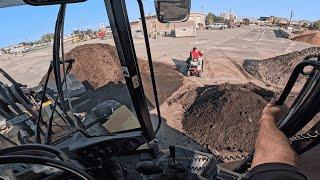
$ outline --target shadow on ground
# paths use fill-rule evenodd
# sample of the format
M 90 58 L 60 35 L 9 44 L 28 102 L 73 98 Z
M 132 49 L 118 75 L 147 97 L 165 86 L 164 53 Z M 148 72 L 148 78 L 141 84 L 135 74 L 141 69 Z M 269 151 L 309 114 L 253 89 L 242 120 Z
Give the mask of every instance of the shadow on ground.
M 157 135 L 157 139 L 159 140 L 159 146 L 160 150 L 168 149 L 170 145 L 176 145 L 204 152 L 208 153 L 209 151 L 204 147 L 189 137 L 177 130 L 169 126 L 166 119 L 162 118 L 162 122 L 161 127 Z M 152 123 L 155 130 L 156 126 L 157 128 L 158 122 L 158 116 L 155 114 L 151 114 Z
M 255 77 L 260 78 L 258 79 L 262 79 L 262 77 L 259 72 L 258 69 L 259 71 L 259 63 L 261 63 L 261 61 L 252 59 L 245 59 L 242 66 L 246 72 L 247 72 Z
M 285 37 L 283 33 L 282 34 L 280 30 L 273 30 L 277 38 L 283 38 L 287 39 L 287 37 Z
M 118 82 L 110 82 L 104 86 L 101 87 L 94 90 L 95 89 L 88 90 L 86 93 L 76 100 L 72 102 L 73 108 L 74 106 L 74 111 L 79 113 L 81 112 L 85 112 L 89 109 L 91 109 L 100 103 L 109 100 L 115 100 L 121 104 L 127 106 L 129 109 L 134 110 L 133 106 L 127 86 L 127 85 L 120 81 Z M 148 98 L 146 98 L 147 104 L 149 109 L 151 110 L 155 107 L 153 105 Z
M 184 60 L 172 59 L 172 60 L 174 63 L 177 69 L 177 71 L 179 71 L 182 75 L 187 76 L 188 70 L 187 66 L 187 62 Z

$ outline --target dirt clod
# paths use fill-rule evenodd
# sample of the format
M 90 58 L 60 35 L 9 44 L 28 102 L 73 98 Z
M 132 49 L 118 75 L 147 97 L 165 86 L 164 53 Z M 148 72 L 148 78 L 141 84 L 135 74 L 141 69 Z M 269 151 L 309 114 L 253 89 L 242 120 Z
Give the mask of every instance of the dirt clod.
M 234 85 L 228 84 L 220 85 L 216 85 L 199 88 L 194 91 L 189 92 L 183 95 L 179 100 L 187 108 L 182 121 L 185 132 L 192 138 L 212 151 L 233 150 L 248 152 L 252 149 L 255 141 L 258 130 L 258 122 L 262 110 L 274 94 L 270 91 L 261 88 L 253 84 L 249 83 L 244 85 Z

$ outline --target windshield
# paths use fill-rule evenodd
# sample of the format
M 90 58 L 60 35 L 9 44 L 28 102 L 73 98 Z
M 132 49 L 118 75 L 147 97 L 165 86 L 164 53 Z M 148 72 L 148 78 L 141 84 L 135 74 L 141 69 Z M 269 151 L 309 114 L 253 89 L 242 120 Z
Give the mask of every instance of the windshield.
M 114 43 L 106 12 L 104 1 L 89 1 L 85 3 L 68 5 L 66 9 L 63 43 L 64 41 L 64 54 L 65 66 L 61 65 L 61 72 L 63 81 L 64 101 L 55 106 L 58 94 L 53 72 L 49 75 L 43 107 L 41 112 L 43 137 L 47 129 L 49 120 L 53 119 L 52 123 L 53 135 L 52 141 L 58 140 L 74 129 L 79 122 L 91 136 L 98 136 L 126 131 L 140 129 L 140 124 L 135 113 Z M 16 81 L 18 87 L 23 93 L 14 94 L 12 89 L 16 89 L 15 83 L 11 82 L 4 76 L 0 75 L 1 87 L 1 98 L 0 103 L 2 107 L 0 125 L 1 133 L 15 143 L 20 144 L 22 140 L 16 135 L 20 133 L 26 141 L 34 141 L 37 118 L 37 114 L 40 109 L 42 95 L 48 75 L 49 66 L 53 58 L 53 33 L 59 6 L 47 6 L 35 7 L 26 5 L 0 9 L 0 16 L 5 17 L 1 23 L 0 38 L 0 68 Z M 11 144 L 6 141 L 1 140 L 1 148 Z M 27 99 L 25 104 L 20 101 L 17 96 Z M 12 101 L 5 101 L 5 98 L 11 98 Z M 64 70 L 67 75 L 64 81 Z M 65 110 L 60 104 L 64 104 Z
M 267 103 L 283 90 L 295 66 L 301 62 L 308 55 L 319 54 L 320 36 L 320 22 L 318 13 L 319 1 L 314 1 L 308 5 L 301 1 L 272 1 L 265 3 L 251 0 L 247 2 L 237 1 L 218 2 L 209 0 L 192 1 L 190 18 L 185 22 L 163 23 L 158 22 L 153 0 L 143 1 L 147 31 L 150 42 L 156 82 L 163 123 L 157 137 L 160 141 L 159 145 L 162 150 L 172 144 L 184 146 L 203 151 L 217 152 L 222 156 L 234 155 L 238 157 L 246 156 L 253 148 L 258 131 L 258 124 L 261 112 Z M 63 114 L 72 115 L 71 122 L 80 121 L 91 136 L 99 136 L 139 129 L 140 125 L 124 77 L 128 73 L 126 69 L 121 67 L 106 10 L 103 0 L 89 1 L 84 3 L 74 4 L 67 7 L 63 41 L 65 60 L 74 60 L 64 87 L 66 111 L 60 108 L 54 113 L 54 130 L 59 138 L 63 136 L 60 132 L 73 125 Z M 0 37 L 0 67 L 19 83 L 28 87 L 20 86 L 30 101 L 31 109 L 39 110 L 40 102 L 47 75 L 49 65 L 52 58 L 52 49 L 54 25 L 59 6 L 38 7 L 20 6 L 1 9 L 0 16 L 5 18 L 1 20 Z M 126 0 L 131 33 L 133 40 L 145 96 L 152 122 L 155 128 L 157 120 L 156 106 L 147 55 L 141 17 L 138 11 L 139 7 L 136 1 Z M 15 142 L 19 142 L 16 129 L 12 130 L 17 117 L 27 114 L 26 119 L 33 116 L 25 106 L 18 102 L 16 96 L 13 103 L 0 98 L 2 120 L 0 124 L 1 132 Z M 53 75 L 49 75 L 47 96 L 42 113 L 46 123 L 51 117 L 57 91 Z M 290 107 L 306 81 L 306 76 L 301 76 L 287 102 Z M 306 132 L 320 121 L 316 118 L 301 131 Z M 32 134 L 34 127 L 31 121 L 30 129 L 23 129 L 22 134 Z M 12 85 L 6 78 L 0 77 L 4 84 Z M 10 94 L 14 94 L 13 89 L 3 86 Z M 314 69 L 306 69 L 309 73 Z M 128 29 L 121 29 L 123 33 Z
M 146 15 L 146 21 L 151 48 L 163 118 L 165 121 L 159 134 L 160 146 L 167 147 L 167 144 L 176 144 L 204 151 L 217 152 L 224 157 L 245 155 L 253 149 L 257 133 L 259 128 L 258 123 L 262 110 L 271 99 L 281 93 L 294 69 L 306 56 L 319 53 L 320 38 L 319 17 L 316 7 L 320 6 L 318 2 L 312 0 L 312 5 L 297 1 L 271 1 L 266 4 L 256 1 L 226 1 L 222 2 L 204 0 L 200 1 L 192 1 L 191 13 L 187 22 L 162 24 L 158 21 L 153 8 L 153 1 L 143 1 Z M 142 31 L 141 22 L 131 7 L 138 8 L 137 4 L 131 1 L 127 1 L 130 21 L 137 55 L 143 59 L 147 59 L 143 36 L 136 32 Z M 306 76 L 300 76 L 286 103 L 290 106 L 294 101 L 306 81 Z M 315 117 L 301 132 L 308 132 L 315 124 L 319 124 L 319 118 Z M 190 138 L 183 137 L 178 132 L 185 134 Z M 312 160 L 303 158 L 304 163 Z M 312 68 L 309 68 L 308 72 L 312 72 Z

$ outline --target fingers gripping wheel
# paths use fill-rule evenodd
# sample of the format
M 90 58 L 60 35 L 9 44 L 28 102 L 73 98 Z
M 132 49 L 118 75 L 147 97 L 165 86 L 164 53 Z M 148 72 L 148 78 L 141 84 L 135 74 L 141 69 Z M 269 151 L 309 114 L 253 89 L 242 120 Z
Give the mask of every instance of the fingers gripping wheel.
M 291 137 L 290 139 L 291 143 L 293 143 L 295 151 L 300 154 L 314 147 L 319 144 L 319 140 L 310 141 L 307 145 L 303 143 L 301 144 L 294 142 L 298 139 L 311 139 L 317 138 L 318 131 L 310 132 L 304 135 L 295 137 L 295 134 L 299 131 L 312 120 L 319 111 L 319 107 L 314 105 L 320 103 L 320 65 L 319 56 L 308 56 L 300 63 L 296 66 L 285 87 L 281 95 L 274 105 L 278 106 L 282 106 L 285 102 L 290 93 L 298 79 L 300 74 L 308 74 L 308 77 L 306 83 L 289 109 L 289 111 L 286 116 L 281 119 L 277 124 L 281 130 L 287 137 Z M 235 172 L 242 173 L 246 171 L 250 167 L 250 163 L 252 162 L 254 151 L 252 151 L 245 160 L 238 165 L 234 170 Z M 305 73 L 304 70 L 305 67 L 311 67 L 314 69 L 309 73 Z M 317 61 L 309 60 L 312 58 L 317 58 Z M 314 130 L 313 127 L 310 131 Z

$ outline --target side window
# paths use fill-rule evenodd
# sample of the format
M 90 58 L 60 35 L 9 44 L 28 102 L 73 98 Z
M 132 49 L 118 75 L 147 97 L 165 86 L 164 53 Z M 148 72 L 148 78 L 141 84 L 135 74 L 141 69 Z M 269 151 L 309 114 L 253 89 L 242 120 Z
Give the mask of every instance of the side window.
M 53 116 L 53 134 L 57 134 L 63 131 L 67 131 L 74 119 L 80 119 L 89 134 L 98 136 L 110 133 L 140 128 L 126 82 L 124 78 L 108 19 L 104 1 L 87 1 L 83 3 L 67 5 L 66 11 L 63 42 L 64 46 L 64 61 L 75 60 L 68 70 L 68 63 L 64 64 L 67 72 L 61 70 L 61 74 L 65 108 L 59 105 L 55 106 L 54 104 L 61 104 L 62 99 L 57 103 L 57 89 L 53 73 L 48 74 L 48 69 L 53 57 L 52 53 L 55 22 L 57 17 L 58 6 L 42 6 L 36 7 L 28 5 L 4 8 L 0 8 L 0 17 L 3 17 L 0 30 L 0 68 L 4 69 L 15 81 L 23 85 L 26 90 L 24 95 L 30 102 L 29 106 L 19 102 L 18 98 L 13 97 L 14 103 L 6 103 L 0 100 L 0 107 L 5 109 L 5 113 L 0 115 L 0 133 L 19 144 L 16 133 L 18 129 L 13 126 L 9 126 L 5 124 L 18 116 L 35 118 L 30 111 L 37 115 L 40 110 L 39 106 L 41 102 L 43 89 L 46 89 L 46 97 L 41 113 L 43 120 L 48 123 Z M 23 128 L 27 130 L 26 137 L 33 142 L 35 131 L 26 123 Z M 1 91 L 12 85 L 4 76 L 0 75 Z M 141 30 L 137 29 L 137 37 L 143 36 Z M 68 119 L 65 113 L 75 117 Z M 44 124 L 40 129 L 47 130 Z M 45 87 L 47 76 L 49 81 Z M 90 13 L 90 18 L 86 15 Z M 11 18 L 16 16 L 20 18 Z M 23 29 L 16 27 L 24 27 Z

